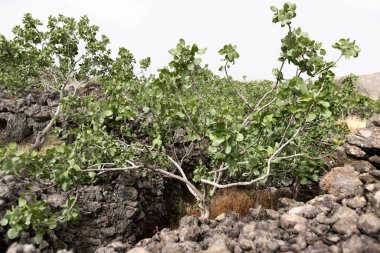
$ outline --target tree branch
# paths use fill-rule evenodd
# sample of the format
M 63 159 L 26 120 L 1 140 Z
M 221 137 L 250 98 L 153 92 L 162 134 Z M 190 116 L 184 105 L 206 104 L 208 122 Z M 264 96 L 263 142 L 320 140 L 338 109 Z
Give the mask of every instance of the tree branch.
M 271 171 L 271 162 L 281 151 L 284 148 L 298 135 L 302 128 L 302 126 L 297 129 L 297 130 L 291 138 L 276 150 L 268 160 L 267 165 L 267 169 L 265 174 L 257 178 L 250 181 L 243 182 L 239 182 L 222 185 L 211 181 L 206 179 L 201 179 L 202 183 L 211 185 L 217 188 L 226 188 L 240 186 L 246 186 L 251 185 L 268 177 Z

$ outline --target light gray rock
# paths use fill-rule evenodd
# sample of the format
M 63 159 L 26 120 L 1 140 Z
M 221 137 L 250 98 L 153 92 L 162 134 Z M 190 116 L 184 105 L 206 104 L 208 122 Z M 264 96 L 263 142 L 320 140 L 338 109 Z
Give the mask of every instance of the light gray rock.
M 349 155 L 356 158 L 362 158 L 366 156 L 366 152 L 365 152 L 360 148 L 359 147 L 347 144 L 345 146 L 345 152 Z
M 360 216 L 358 221 L 357 224 L 358 228 L 365 233 L 369 235 L 375 235 L 379 233 L 380 233 L 380 220 L 375 214 L 369 213 L 368 214 L 364 214 Z
M 54 208 L 57 208 L 62 206 L 66 201 L 66 197 L 56 193 L 57 194 L 52 194 L 47 196 L 46 200 L 49 205 Z
M 359 232 L 356 225 L 356 224 L 357 223 L 350 219 L 338 219 L 338 221 L 332 227 L 334 231 L 338 233 L 346 236 L 350 236 L 355 233 L 357 233 Z
M 40 250 L 36 249 L 34 245 L 30 244 L 25 244 L 13 243 L 8 249 L 6 253 L 40 253 Z
M 280 223 L 281 227 L 285 229 L 290 228 L 294 228 L 297 226 L 298 229 L 303 230 L 306 228 L 306 224 L 307 222 L 306 218 L 303 217 L 299 215 L 293 214 L 283 214 L 280 218 Z
M 216 241 L 209 246 L 209 248 L 203 253 L 228 253 L 232 252 L 228 249 L 224 240 L 220 238 L 221 239 L 214 240 Z
M 321 210 L 318 206 L 314 206 L 309 204 L 306 204 L 306 205 L 295 207 L 289 210 L 288 213 L 291 214 L 299 215 L 308 219 L 311 219 L 317 216 L 321 211 Z
M 364 245 L 362 241 L 359 236 L 355 235 L 352 236 L 352 237 L 342 243 L 342 252 L 345 253 L 360 253 L 365 252 L 363 247 Z
M 349 199 L 344 199 L 342 202 L 343 205 L 354 209 L 359 208 L 364 208 L 362 207 L 366 206 L 367 202 L 365 198 L 366 197 L 360 196 L 356 196 L 356 197 Z
M 355 171 L 352 167 L 337 167 L 334 168 L 321 178 L 321 180 L 319 184 L 322 191 L 329 193 L 341 198 L 346 197 L 351 197 L 359 195 L 362 195 L 363 191 L 363 184 L 359 178 L 359 173 Z
M 11 190 L 9 186 L 5 185 L 0 183 L 0 198 L 10 198 L 12 194 L 11 195 Z
M 127 253 L 150 253 L 150 252 L 141 247 L 137 247 L 135 248 L 134 248 L 128 251 Z
M 380 190 L 378 190 L 378 191 L 374 193 L 372 200 L 372 203 L 375 209 L 375 213 L 380 217 Z

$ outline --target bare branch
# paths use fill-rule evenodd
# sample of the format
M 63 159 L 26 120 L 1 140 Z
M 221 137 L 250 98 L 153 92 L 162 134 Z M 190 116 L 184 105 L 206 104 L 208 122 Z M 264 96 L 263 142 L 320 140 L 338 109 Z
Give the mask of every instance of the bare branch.
M 134 169 L 143 168 L 143 166 L 129 166 L 131 167 L 117 168 L 106 168 L 90 169 L 85 169 L 81 171 L 86 172 L 93 172 L 100 171 L 98 172 L 119 171 L 123 171 L 130 170 Z

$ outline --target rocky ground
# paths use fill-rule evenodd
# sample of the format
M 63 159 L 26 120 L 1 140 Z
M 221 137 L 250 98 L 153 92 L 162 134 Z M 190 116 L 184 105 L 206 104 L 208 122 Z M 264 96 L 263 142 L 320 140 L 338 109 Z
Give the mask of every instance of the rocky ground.
M 178 252 L 206 252 L 210 253 L 245 252 L 331 252 L 335 253 L 364 252 L 380 252 L 380 117 L 377 117 L 370 128 L 360 130 L 355 134 L 347 135 L 347 142 L 341 151 L 342 156 L 348 156 L 353 159 L 342 167 L 336 167 L 322 177 L 320 187 L 322 194 L 305 203 L 284 198 L 279 201 L 279 210 L 257 208 L 252 210 L 250 215 L 242 217 L 235 213 L 222 214 L 214 220 L 203 220 L 196 217 L 188 216 L 181 220 L 178 228 L 174 230 L 164 229 L 151 238 L 140 241 L 131 252 Z M 109 252 L 116 252 L 109 248 Z

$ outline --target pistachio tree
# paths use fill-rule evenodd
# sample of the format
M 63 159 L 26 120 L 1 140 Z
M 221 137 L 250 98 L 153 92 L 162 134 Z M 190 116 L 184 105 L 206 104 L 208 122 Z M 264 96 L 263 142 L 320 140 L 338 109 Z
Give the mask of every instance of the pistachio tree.
M 67 190 L 80 183 L 87 182 L 98 173 L 131 170 L 138 170 L 145 175 L 156 173 L 179 181 L 184 184 L 197 201 L 203 218 L 209 218 L 212 198 L 218 189 L 239 186 L 262 185 L 268 182 L 275 185 L 283 178 L 291 178 L 297 184 L 303 184 L 311 180 L 317 181 L 323 170 L 321 163 L 323 157 L 334 143 L 329 134 L 339 104 L 333 70 L 340 58 L 357 57 L 360 50 L 354 42 L 348 39 L 342 39 L 332 46 L 340 51 L 342 56 L 330 62 L 326 57 L 326 50 L 299 27 L 293 28 L 292 22 L 296 15 L 296 4 L 286 2 L 281 8 L 270 7 L 274 14 L 273 21 L 286 29 L 280 48 L 279 67 L 272 70 L 275 82 L 237 82 L 227 73 L 239 57 L 236 46 L 229 44 L 219 50 L 223 62 L 220 69 L 226 77 L 215 76 L 202 62 L 201 56 L 206 50 L 195 45 L 189 45 L 182 39 L 170 52 L 172 59 L 168 65 L 158 70 L 158 76 L 135 75 L 136 60 L 127 49 L 121 49 L 117 58 L 112 61 L 105 47 L 108 41 L 104 36 L 100 42 L 91 37 L 98 30 L 88 26 L 87 18 L 83 18 L 77 23 L 70 18 L 52 18 L 50 23 L 63 22 L 68 32 L 59 30 L 62 26 L 49 25 L 43 40 L 57 46 L 36 47 L 38 52 L 61 52 L 53 54 L 41 54 L 48 58 L 59 54 L 58 61 L 48 61 L 52 70 L 63 74 L 58 76 L 60 86 L 48 85 L 60 89 L 72 80 L 84 80 L 95 75 L 103 75 L 102 90 L 106 96 L 100 100 L 93 96 L 79 97 L 71 95 L 62 100 L 64 115 L 79 125 L 70 131 L 74 141 L 49 149 L 45 155 L 33 151 L 21 153 L 12 145 L 0 150 L 0 161 L 4 172 L 24 176 L 36 175 L 54 182 L 60 188 Z M 80 42 L 83 38 L 90 46 L 84 54 L 80 54 Z M 290 65 L 296 69 L 293 76 L 286 77 L 283 70 Z M 139 62 L 142 73 L 149 66 L 150 57 Z M 11 221 L 14 216 L 10 211 L 3 224 L 18 224 Z M 67 55 L 65 46 L 75 53 Z M 16 213 L 26 209 L 23 204 Z M 65 35 L 52 36 L 57 31 Z M 46 77 L 37 73 L 36 78 Z M 19 232 L 26 227 L 18 226 Z M 67 204 L 69 211 L 73 205 Z

